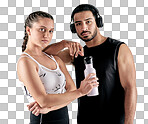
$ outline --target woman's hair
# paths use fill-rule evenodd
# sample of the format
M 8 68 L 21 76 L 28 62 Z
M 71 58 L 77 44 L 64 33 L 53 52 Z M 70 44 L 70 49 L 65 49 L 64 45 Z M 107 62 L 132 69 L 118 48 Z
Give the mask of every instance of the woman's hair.
M 25 21 L 25 27 L 24 25 L 25 31 L 25 35 L 23 39 L 24 39 L 24 41 L 22 47 L 22 52 L 24 52 L 25 51 L 28 40 L 28 35 L 26 31 L 26 27 L 29 26 L 27 27 L 32 28 L 32 26 L 34 22 L 38 22 L 39 18 L 49 18 L 53 20 L 54 20 L 52 16 L 49 14 L 45 12 L 41 11 L 37 11 L 32 13 L 27 17 L 27 19 Z

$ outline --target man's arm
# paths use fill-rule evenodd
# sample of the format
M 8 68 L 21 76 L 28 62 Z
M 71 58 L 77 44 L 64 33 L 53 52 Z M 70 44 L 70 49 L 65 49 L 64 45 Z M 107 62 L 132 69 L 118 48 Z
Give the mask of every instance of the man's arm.
M 47 53 L 48 54 L 56 55 L 56 56 L 60 57 L 65 64 L 72 64 L 72 63 L 74 59 L 74 57 L 77 57 L 78 55 L 78 54 L 82 56 L 84 56 L 83 49 L 83 48 L 79 43 L 71 41 L 63 40 L 61 42 L 55 43 L 47 46 L 43 51 Z M 69 49 L 64 50 L 62 49 L 67 48 Z
M 49 54 L 56 55 L 67 46 L 65 46 L 65 42 L 63 39 L 63 41 L 56 43 L 51 44 L 47 46 L 47 47 L 43 49 L 43 51 Z
M 133 124 L 134 117 L 136 108 L 137 97 L 136 80 L 136 74 L 134 62 L 132 54 L 129 49 L 125 44 L 122 44 L 120 47 L 118 57 L 118 62 L 119 74 L 122 87 L 123 86 L 125 93 L 125 101 L 124 105 L 125 109 L 125 123 L 123 124 Z

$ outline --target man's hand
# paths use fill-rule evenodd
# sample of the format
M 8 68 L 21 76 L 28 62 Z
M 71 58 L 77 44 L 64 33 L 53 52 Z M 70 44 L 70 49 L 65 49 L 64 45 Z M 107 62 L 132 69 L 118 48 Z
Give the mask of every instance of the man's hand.
M 32 115 L 33 114 L 36 116 L 38 116 L 40 113 L 45 114 L 51 111 L 51 109 L 49 108 L 41 108 L 39 104 L 35 101 L 36 102 L 33 102 L 28 105 L 27 106 L 29 111 L 32 111 Z
M 60 42 L 62 42 L 64 46 L 65 47 L 63 48 L 68 47 L 69 51 L 70 51 L 70 55 L 73 56 L 77 57 L 78 55 L 78 54 L 82 56 L 84 56 L 84 52 L 83 48 L 80 44 L 80 43 L 75 42 L 71 41 L 63 40 Z

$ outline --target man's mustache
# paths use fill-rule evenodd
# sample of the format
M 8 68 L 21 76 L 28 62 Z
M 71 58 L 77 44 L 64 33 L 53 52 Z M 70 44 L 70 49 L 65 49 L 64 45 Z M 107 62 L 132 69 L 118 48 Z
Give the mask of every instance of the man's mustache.
M 86 32 L 91 33 L 90 31 L 89 31 L 84 31 L 80 34 L 83 35 L 83 33 L 88 33 Z

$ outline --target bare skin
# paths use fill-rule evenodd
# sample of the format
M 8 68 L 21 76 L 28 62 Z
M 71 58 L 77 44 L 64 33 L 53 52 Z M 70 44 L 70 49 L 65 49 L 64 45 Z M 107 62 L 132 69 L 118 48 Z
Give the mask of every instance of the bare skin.
M 137 95 L 136 82 L 136 74 L 133 57 L 131 52 L 127 45 L 123 44 L 122 44 L 119 49 L 118 58 L 118 65 L 119 73 L 121 84 L 124 89 L 125 95 L 125 104 L 124 102 L 125 108 L 125 120 L 124 124 L 133 124 L 134 117 L 136 108 Z M 83 39 L 85 40 L 91 38 L 93 33 L 94 31 L 95 33 L 95 29 L 97 30 L 97 34 L 95 38 L 88 42 L 85 42 L 87 47 L 93 47 L 102 44 L 106 39 L 107 38 L 101 35 L 99 30 L 96 25 L 96 23 L 94 17 L 90 11 L 81 11 L 83 12 L 76 13 L 74 16 L 75 27 L 77 32 L 77 35 Z M 80 43 L 79 45 L 75 45 L 76 47 L 76 51 L 71 49 L 70 45 L 71 47 L 72 45 L 70 44 L 77 44 L 70 41 L 66 41 L 64 40 L 61 42 L 56 44 L 54 44 L 44 51 L 48 53 L 49 54 L 54 54 L 59 56 L 66 64 L 70 64 L 73 62 L 73 58 L 78 56 L 77 55 L 79 54 L 79 55 L 83 55 L 83 51 L 81 47 L 80 48 Z M 68 50 L 61 51 L 65 46 L 69 48 Z M 81 33 L 84 31 L 89 31 L 84 34 Z M 57 44 L 60 47 L 56 47 Z M 76 56 L 74 56 L 75 54 L 76 54 Z M 64 45 L 67 44 L 69 45 Z M 54 52 L 53 50 L 54 48 Z
M 64 74 L 66 79 L 66 92 L 61 94 L 47 94 L 43 85 L 43 84 L 40 79 L 38 73 L 38 65 L 31 59 L 26 55 L 22 54 L 23 57 L 22 57 L 18 60 L 17 69 L 18 76 L 20 81 L 24 83 L 24 84 L 27 88 L 29 92 L 33 97 L 38 105 L 43 108 L 49 108 L 53 110 L 60 108 L 65 106 L 72 101 L 77 98 L 83 96 L 87 94 L 91 91 L 93 87 L 97 87 L 98 85 L 97 78 L 90 79 L 90 77 L 95 74 L 92 74 L 88 75 L 82 82 L 81 84 L 81 88 L 77 89 L 72 79 L 67 70 L 65 65 L 61 59 L 59 57 L 55 56 L 54 57 L 58 63 L 59 66 L 61 70 Z M 52 19 L 46 18 L 40 18 L 38 22 L 34 22 L 32 28 L 26 27 L 27 35 L 28 33 L 29 38 L 25 52 L 29 54 L 41 64 L 46 67 L 53 70 L 57 68 L 55 62 L 44 54 L 42 51 L 50 42 L 52 38 L 54 27 L 54 23 Z M 90 82 L 94 81 L 94 83 Z

